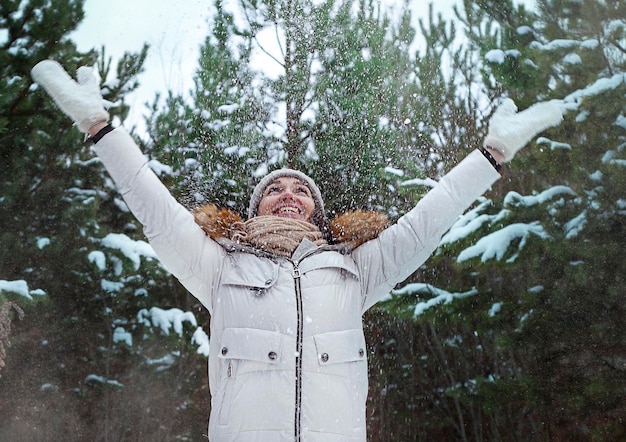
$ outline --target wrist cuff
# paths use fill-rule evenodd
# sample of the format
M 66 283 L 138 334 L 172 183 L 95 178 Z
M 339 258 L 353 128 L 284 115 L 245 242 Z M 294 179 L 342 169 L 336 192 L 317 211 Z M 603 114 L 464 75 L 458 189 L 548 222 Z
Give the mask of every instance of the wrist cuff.
M 481 152 L 489 161 L 498 173 L 500 173 L 502 168 L 501 164 L 497 162 L 495 158 L 492 155 L 486 148 L 481 146 L 479 149 Z
M 101 129 L 93 136 L 87 139 L 90 141 L 94 144 L 95 144 L 102 139 L 105 135 L 114 130 L 113 126 L 110 124 L 108 124 Z

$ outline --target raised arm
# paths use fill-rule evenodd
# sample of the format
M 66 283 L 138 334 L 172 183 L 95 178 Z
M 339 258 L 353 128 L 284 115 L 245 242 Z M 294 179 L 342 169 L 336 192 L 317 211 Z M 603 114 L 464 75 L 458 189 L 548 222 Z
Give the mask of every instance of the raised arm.
M 509 160 L 538 133 L 561 122 L 562 114 L 558 106 L 550 102 L 538 103 L 519 114 L 512 100 L 506 99 L 496 111 L 490 121 L 488 134 L 482 148 L 471 153 L 455 167 L 409 212 L 377 238 L 362 245 L 352 253 L 359 269 L 363 286 L 363 312 L 387 294 L 396 284 L 401 282 L 421 266 L 437 247 L 442 236 L 463 212 L 499 178 L 499 164 Z
M 72 79 L 56 61 L 46 60 L 37 64 L 32 71 L 33 79 L 47 91 L 61 110 L 73 120 L 81 132 L 88 134 L 95 143 L 95 151 L 113 179 L 131 211 L 144 227 L 144 233 L 163 264 L 195 296 L 212 312 L 212 293 L 224 260 L 225 253 L 219 245 L 208 238 L 194 220 L 193 215 L 173 198 L 170 193 L 148 166 L 146 159 L 130 135 L 122 127 L 114 130 L 108 125 L 109 114 L 104 108 L 98 84 L 90 68 L 82 67 L 77 71 L 77 83 Z

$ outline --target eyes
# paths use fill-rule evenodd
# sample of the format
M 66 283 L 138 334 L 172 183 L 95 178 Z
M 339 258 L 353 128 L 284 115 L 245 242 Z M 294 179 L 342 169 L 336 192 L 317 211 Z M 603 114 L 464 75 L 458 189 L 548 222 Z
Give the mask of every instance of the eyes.
M 290 189 L 293 194 L 298 195 L 304 196 L 311 197 L 311 193 L 309 188 L 303 184 L 294 184 Z M 287 187 L 283 185 L 279 184 L 270 184 L 266 189 L 264 193 L 266 195 L 277 195 L 282 193 L 286 191 Z

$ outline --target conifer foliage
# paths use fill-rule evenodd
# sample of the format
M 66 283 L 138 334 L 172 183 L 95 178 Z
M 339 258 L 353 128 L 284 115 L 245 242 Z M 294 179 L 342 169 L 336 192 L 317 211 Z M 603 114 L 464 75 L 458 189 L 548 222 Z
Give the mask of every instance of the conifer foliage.
M 426 189 L 423 177 L 437 178 L 482 141 L 493 105 L 503 96 L 514 98 L 521 110 L 538 101 L 556 99 L 566 111 L 564 123 L 533 140 L 504 170 L 504 178 L 445 234 L 434 257 L 365 316 L 370 355 L 368 440 L 537 440 L 623 440 L 626 435 L 626 347 L 624 281 L 626 105 L 626 5 L 618 0 L 537 0 L 534 10 L 510 0 L 459 1 L 454 21 L 430 12 L 416 22 L 409 2 L 390 13 L 373 1 L 246 0 L 233 4 L 215 0 L 209 34 L 203 44 L 189 95 L 156 96 L 146 119 L 147 137 L 137 140 L 166 185 L 189 208 L 208 202 L 245 214 L 252 185 L 268 171 L 280 167 L 297 167 L 313 177 L 321 187 L 330 217 L 352 209 L 377 209 L 394 219 L 409 209 Z M 0 0 L 0 236 L 0 297 L 1 323 L 0 434 L 15 440 L 57 438 L 68 440 L 202 440 L 210 407 L 206 378 L 207 314 L 159 264 L 103 168 L 72 124 L 30 80 L 29 69 L 43 58 L 58 59 L 71 73 L 80 65 L 98 63 L 104 97 L 117 105 L 109 111 L 122 122 L 127 111 L 123 96 L 135 88 L 148 48 L 114 62 L 103 50 L 80 53 L 68 36 L 82 18 L 82 0 Z M 258 65 L 258 52 L 268 52 L 273 68 Z
M 109 113 L 122 121 L 127 111 L 123 96 L 134 89 L 148 49 L 112 61 L 103 50 L 80 53 L 68 36 L 83 18 L 82 1 L 68 0 L 0 1 L 0 226 L 0 304 L 2 377 L 0 381 L 0 438 L 6 440 L 107 440 L 127 438 L 138 440 L 170 440 L 191 430 L 184 416 L 195 405 L 181 406 L 203 387 L 204 358 L 196 355 L 197 346 L 190 343 L 197 319 L 184 321 L 183 340 L 167 335 L 155 318 L 174 313 L 171 308 L 176 306 L 191 310 L 186 294 L 154 258 L 139 229 L 104 170 L 72 122 L 57 109 L 50 98 L 31 83 L 30 68 L 45 58 L 57 59 L 73 76 L 78 66 L 97 64 L 104 98 L 116 104 Z M 178 362 L 199 359 L 199 371 L 189 370 L 179 377 L 176 369 Z M 199 435 L 206 425 L 195 418 Z M 197 380 L 191 390 L 186 389 L 191 377 Z
M 567 110 L 564 124 L 537 137 L 506 169 L 505 178 L 493 194 L 462 218 L 442 240 L 439 252 L 414 279 L 431 284 L 410 284 L 397 291 L 383 311 L 407 319 L 400 322 L 397 341 L 383 339 L 375 349 L 393 362 L 380 383 L 400 385 L 376 405 L 390 410 L 407 420 L 381 423 L 389 433 L 399 434 L 408 431 L 415 435 L 452 434 L 454 440 L 621 440 L 626 433 L 625 347 L 623 287 L 624 260 L 621 245 L 624 239 L 624 120 L 626 13 L 622 2 L 580 1 L 538 1 L 537 15 L 506 1 L 467 2 L 458 15 L 475 50 L 479 53 L 485 95 L 514 97 L 522 109 L 537 100 L 558 99 Z M 414 409 L 419 416 L 415 421 L 406 418 Z

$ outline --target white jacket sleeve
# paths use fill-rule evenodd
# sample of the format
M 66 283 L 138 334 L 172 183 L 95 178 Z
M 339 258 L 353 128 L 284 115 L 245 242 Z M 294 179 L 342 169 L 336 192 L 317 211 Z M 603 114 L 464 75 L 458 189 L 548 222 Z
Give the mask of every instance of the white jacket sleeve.
M 131 211 L 143 225 L 145 234 L 163 265 L 197 298 L 212 312 L 211 298 L 218 280 L 225 254 L 224 250 L 216 243 L 206 236 L 203 230 L 196 224 L 192 214 L 174 199 L 170 193 L 148 166 L 146 159 L 130 135 L 121 127 L 104 136 L 95 146 L 95 151 L 107 169 Z
M 413 209 L 398 220 L 398 222 L 381 233 L 378 238 L 365 243 L 353 251 L 352 255 L 359 269 L 364 296 L 363 303 L 364 312 L 388 293 L 396 284 L 402 282 L 423 264 L 437 247 L 442 236 L 465 210 L 498 179 L 500 175 L 480 151 L 474 151 L 443 177 L 437 185 L 423 197 Z

